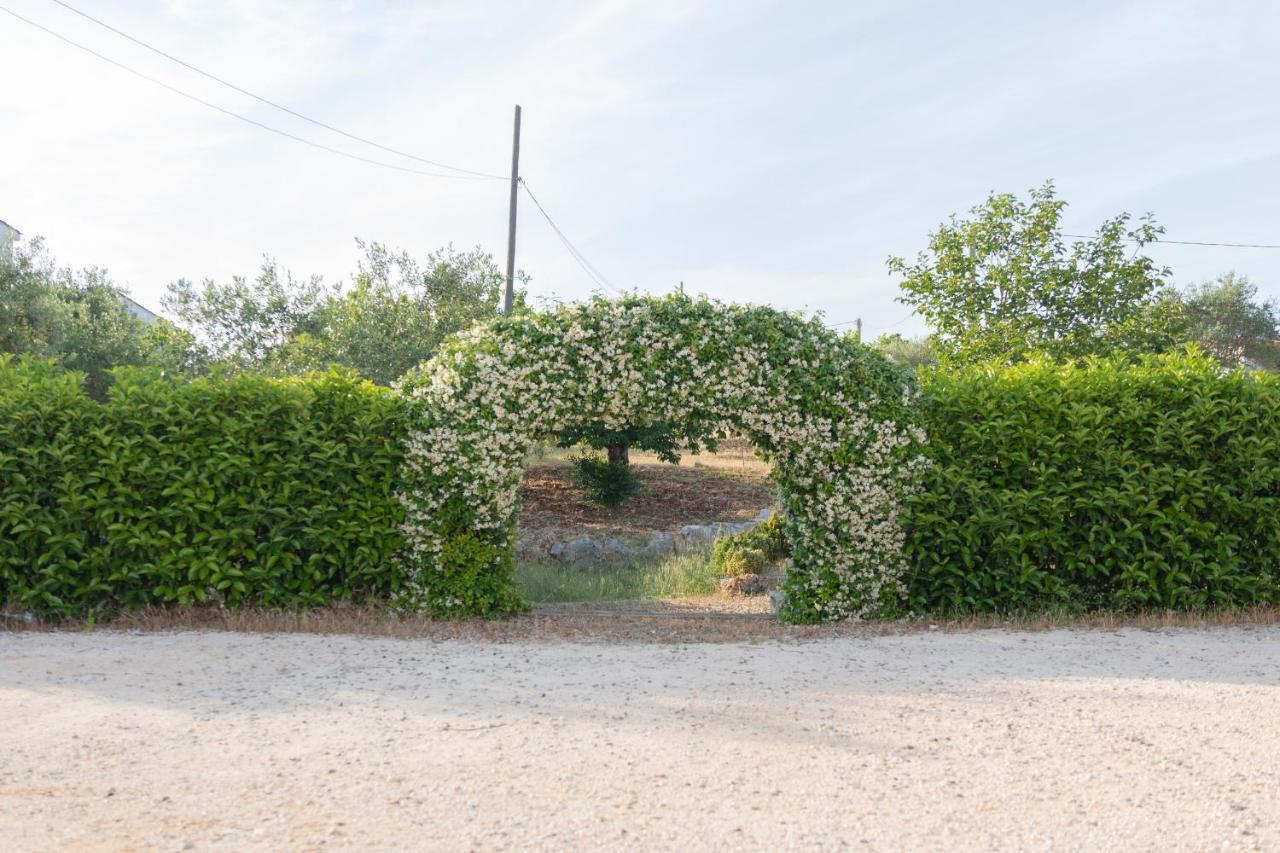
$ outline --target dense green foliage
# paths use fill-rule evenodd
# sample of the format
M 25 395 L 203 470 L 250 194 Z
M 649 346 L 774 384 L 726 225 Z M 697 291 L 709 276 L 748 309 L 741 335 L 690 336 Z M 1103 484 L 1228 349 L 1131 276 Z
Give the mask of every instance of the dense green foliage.
M 167 372 L 185 372 L 198 367 L 198 355 L 192 335 L 161 320 L 150 327 L 127 311 L 124 292 L 100 269 L 75 270 L 57 267 L 39 240 L 28 243 L 18 242 L 0 251 L 0 354 L 23 354 L 56 361 L 62 368 L 84 372 L 90 394 L 101 399 L 110 381 L 109 369 L 120 366 L 155 366 Z
M 509 572 L 512 565 L 511 541 L 495 542 L 470 530 L 455 530 L 442 544 L 437 563 L 436 596 L 421 595 L 418 590 L 411 590 L 400 599 L 406 608 L 445 617 L 509 615 L 525 610 L 526 604 L 511 585 Z M 504 571 L 494 571 L 499 566 Z
M 404 405 L 396 394 L 338 372 L 284 380 L 245 375 L 180 382 L 140 370 L 119 371 L 104 403 L 85 395 L 82 375 L 56 370 L 51 364 L 29 361 L 0 363 L 0 602 L 49 615 L 79 615 L 156 603 L 220 601 L 228 605 L 306 606 L 347 598 L 386 599 L 400 586 L 394 552 L 401 546 L 402 509 L 394 496 L 403 451 Z
M 1212 359 L 1195 353 L 1144 357 L 1135 364 L 1120 358 L 1064 367 L 1042 360 L 1006 367 L 985 366 L 925 373 L 925 415 L 933 463 L 920 490 L 907 501 L 908 552 L 914 566 L 908 580 L 910 606 L 917 611 L 1001 611 L 1054 608 L 1085 609 L 1201 608 L 1280 602 L 1280 377 L 1264 373 L 1224 372 Z
M 903 276 L 904 300 L 931 324 L 940 357 L 953 364 L 965 364 L 992 360 L 1012 362 L 1040 352 L 1059 359 L 1116 353 L 1160 352 L 1174 347 L 1186 337 L 1179 302 L 1163 295 L 1168 270 L 1159 268 L 1139 251 L 1163 232 L 1146 217 L 1131 229 L 1127 213 L 1104 222 L 1092 238 L 1067 241 L 1060 222 L 1066 203 L 1055 197 L 1052 183 L 1046 183 L 1025 202 L 1010 194 L 993 194 L 964 221 L 954 216 L 930 235 L 928 247 L 912 264 L 901 258 L 889 258 L 890 270 Z
M 441 615 L 504 614 L 523 607 L 511 578 L 522 463 L 533 442 L 581 443 L 610 451 L 610 463 L 591 453 L 574 462 L 580 485 L 611 506 L 635 488 L 624 450 L 637 445 L 673 461 L 681 448 L 711 448 L 729 431 L 747 437 L 771 463 L 786 514 L 717 544 L 707 571 L 736 575 L 791 558 L 784 619 L 811 621 L 904 612 L 1188 608 L 1280 602 L 1280 377 L 1223 372 L 1242 364 L 1280 366 L 1278 311 L 1244 278 L 1231 275 L 1179 295 L 1162 286 L 1166 273 L 1124 245 L 1155 240 L 1159 229 L 1118 216 L 1087 241 L 1065 244 L 1059 223 L 1063 205 L 1047 185 L 1028 202 L 993 195 L 971 220 L 943 225 L 915 266 L 895 260 L 911 302 L 936 328 L 926 340 L 883 336 L 873 350 L 792 314 L 683 298 L 598 300 L 545 313 L 497 317 L 502 276 L 484 253 L 437 252 L 424 267 L 377 244 L 368 247 L 351 290 L 293 280 L 269 263 L 255 281 L 173 287 L 168 305 L 198 332 L 136 320 L 104 271 L 57 269 L 37 240 L 0 255 L 0 353 L 28 354 L 0 364 L 0 604 L 69 616 L 170 601 L 301 607 L 346 598 L 387 601 Z M 340 372 L 272 380 L 338 362 L 383 385 L 434 355 L 434 361 L 408 374 L 403 396 Z M 1187 339 L 1207 353 L 1151 356 Z M 912 389 L 919 369 L 928 395 L 920 411 Z M 926 432 L 932 464 L 920 478 Z
M 462 253 L 450 247 L 430 254 L 423 265 L 404 252 L 356 241 L 364 253 L 349 289 L 327 284 L 319 277 L 297 280 L 268 257 L 256 279 L 237 277 L 225 285 L 209 280 L 198 286 L 184 279 L 170 285 L 163 306 L 202 339 L 210 362 L 244 370 L 255 370 L 278 374 L 300 374 L 334 365 L 349 368 L 378 384 L 391 385 L 410 369 L 428 360 L 446 337 L 499 314 L 506 279 L 489 254 L 478 249 Z
M 606 507 L 616 507 L 639 490 L 641 484 L 629 465 L 612 464 L 598 453 L 578 453 L 570 456 L 571 469 L 573 482 L 586 493 L 589 499 Z
M 1236 367 L 1252 363 L 1264 369 L 1280 370 L 1280 305 L 1274 300 L 1257 301 L 1257 287 L 1246 277 L 1228 273 L 1213 282 L 1189 288 L 1184 295 L 1190 338 L 1225 366 Z
M 712 564 L 722 575 L 733 576 L 758 572 L 767 566 L 789 557 L 789 550 L 780 516 L 775 511 L 765 521 L 742 532 L 719 538 L 714 545 L 712 553 Z

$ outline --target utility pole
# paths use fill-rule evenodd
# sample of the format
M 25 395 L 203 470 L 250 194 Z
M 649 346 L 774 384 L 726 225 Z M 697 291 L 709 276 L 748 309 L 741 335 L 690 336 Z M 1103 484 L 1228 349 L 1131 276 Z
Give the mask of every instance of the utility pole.
M 856 339 L 860 344 L 862 341 L 862 319 L 857 317 L 856 324 Z
M 506 285 L 504 305 L 504 315 L 510 315 L 513 307 L 517 211 L 517 205 L 519 178 L 519 156 L 521 109 L 519 104 L 514 107 L 514 121 L 513 144 L 510 189 L 508 250 L 506 274 Z

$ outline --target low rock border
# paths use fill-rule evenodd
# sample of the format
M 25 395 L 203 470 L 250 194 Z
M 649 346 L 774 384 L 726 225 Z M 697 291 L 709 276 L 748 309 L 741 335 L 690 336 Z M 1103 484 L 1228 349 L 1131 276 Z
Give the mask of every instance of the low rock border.
M 745 531 L 767 520 L 774 510 L 771 506 L 761 510 L 753 520 L 742 522 L 717 522 L 685 525 L 675 531 L 651 531 L 646 543 L 634 545 L 629 544 L 616 537 L 610 537 L 601 541 L 589 536 L 581 536 L 568 540 L 536 544 L 525 541 L 517 541 L 516 552 L 518 559 L 538 555 L 565 562 L 586 564 L 642 557 L 655 558 L 684 553 L 708 547 L 721 537 Z

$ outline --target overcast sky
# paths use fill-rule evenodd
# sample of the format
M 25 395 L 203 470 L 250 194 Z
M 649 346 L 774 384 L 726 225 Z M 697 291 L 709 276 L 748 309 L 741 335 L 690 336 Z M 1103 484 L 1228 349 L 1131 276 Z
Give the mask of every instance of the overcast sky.
M 322 2 L 318 0 L 67 0 L 80 9 L 215 74 L 322 121 L 420 156 L 483 172 L 509 171 L 512 104 L 524 105 L 522 175 L 568 236 L 613 285 L 658 293 L 677 285 L 718 298 L 824 311 L 833 324 L 863 317 L 869 334 L 919 331 L 883 264 L 887 255 L 915 253 L 937 223 L 980 202 L 990 190 L 1022 192 L 1052 177 L 1067 201 L 1069 230 L 1090 230 L 1113 213 L 1153 211 L 1172 239 L 1280 244 L 1280 4 L 1273 2 L 1043 2 L 969 3 L 608 0 L 601 2 Z M 444 180 L 365 165 L 279 137 L 174 95 L 0 13 L 0 217 L 30 236 L 42 235 L 65 264 L 106 266 L 142 302 L 156 308 L 167 281 L 253 273 L 266 252 L 296 273 L 343 279 L 355 267 L 357 236 L 425 253 L 448 242 L 505 256 L 508 186 L 501 180 Z M 325 145 L 414 168 L 427 168 L 323 131 L 210 82 L 45 0 L 0 0 L 0 5 L 198 97 Z M 593 285 L 522 195 L 518 257 L 535 295 L 584 296 Z M 1151 252 L 1185 284 L 1235 268 L 1280 297 L 1280 251 L 1164 246 Z

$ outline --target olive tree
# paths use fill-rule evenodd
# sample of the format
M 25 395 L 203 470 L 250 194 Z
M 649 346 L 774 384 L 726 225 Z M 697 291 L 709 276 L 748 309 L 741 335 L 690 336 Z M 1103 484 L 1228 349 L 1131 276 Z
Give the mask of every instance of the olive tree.
M 499 314 L 505 279 L 491 255 L 479 249 L 460 251 L 449 246 L 430 254 L 421 264 L 404 251 L 356 240 L 363 253 L 349 288 L 327 284 L 318 276 L 297 280 L 268 257 L 254 280 L 238 276 L 224 285 L 211 280 L 197 286 L 183 279 L 171 285 L 163 305 L 206 343 L 212 361 L 237 369 L 253 369 L 282 374 L 302 373 L 335 365 L 351 368 L 366 378 L 383 385 L 393 384 L 407 371 L 430 358 L 445 338 Z M 519 307 L 523 305 L 523 289 L 517 292 Z
M 58 266 L 39 238 L 14 244 L 0 256 L 0 353 L 26 354 L 56 362 L 63 369 L 84 372 L 89 393 L 101 399 L 111 382 L 110 370 L 123 366 L 152 366 L 171 373 L 185 373 L 200 369 L 199 351 L 192 336 L 162 320 L 149 325 L 136 318 L 126 307 L 127 290 L 112 281 L 106 270 L 99 268 L 74 269 Z
M 1188 288 L 1184 295 L 1191 339 L 1225 366 L 1235 367 L 1251 363 L 1270 370 L 1280 369 L 1280 305 L 1274 300 L 1258 301 L 1257 288 L 1247 277 L 1229 271 L 1216 280 Z

